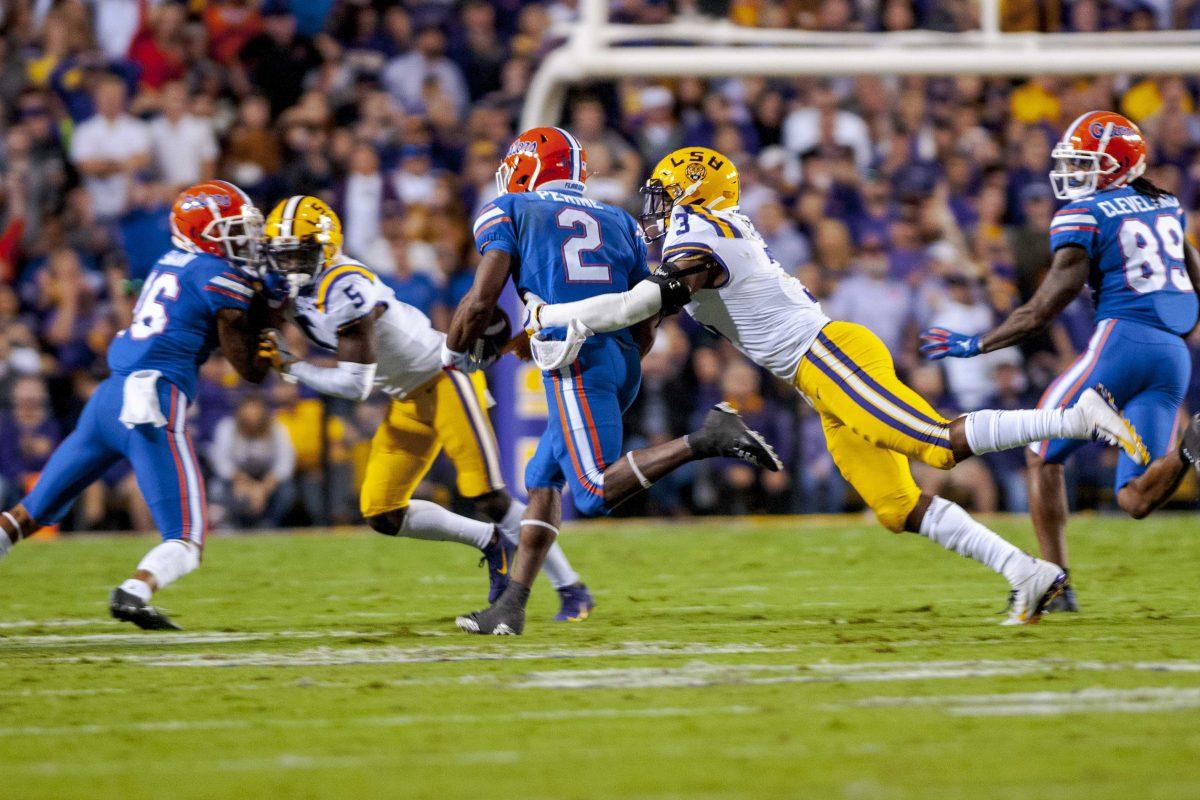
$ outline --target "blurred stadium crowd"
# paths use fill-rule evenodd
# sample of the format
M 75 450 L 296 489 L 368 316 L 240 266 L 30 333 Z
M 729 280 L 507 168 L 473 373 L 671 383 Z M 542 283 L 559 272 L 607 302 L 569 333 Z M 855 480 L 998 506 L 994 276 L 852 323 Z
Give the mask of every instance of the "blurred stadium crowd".
M 427 312 L 440 327 L 471 282 L 474 257 L 468 232 L 474 211 L 494 195 L 493 173 L 511 137 L 533 69 L 577 10 L 575 1 L 492 0 L 385 2 L 314 0 L 9 0 L 0 13 L 0 440 L 10 447 L 0 462 L 0 492 L 8 505 L 30 484 L 104 372 L 106 343 L 127 322 L 139 280 L 169 244 L 167 210 L 179 187 L 215 174 L 244 186 L 265 210 L 285 195 L 308 192 L 328 198 L 345 222 L 347 251 L 378 271 L 403 300 Z M 637 210 L 636 189 L 655 160 L 682 144 L 704 144 L 731 155 L 742 170 L 743 204 L 783 265 L 822 298 L 830 315 L 866 324 L 884 339 L 910 383 L 947 412 L 1030 405 L 1085 344 L 1093 321 L 1088 298 L 1078 299 L 1049 333 L 1029 348 L 934 367 L 916 357 L 915 331 L 932 323 L 967 332 L 982 331 L 1031 293 L 1049 262 L 1047 226 L 1056 206 L 1046 178 L 1051 141 L 1081 111 L 1113 106 L 1142 124 L 1154 149 L 1150 178 L 1180 195 L 1194 228 L 1200 197 L 1200 118 L 1194 79 L 1134 75 L 1118 78 L 615 81 L 575 89 L 563 120 L 589 150 L 590 195 Z M 628 421 L 631 446 L 678 435 L 713 401 L 728 399 L 775 443 L 789 470 L 764 476 L 730 463 L 679 474 L 657 486 L 634 512 L 678 515 L 711 511 L 828 512 L 858 507 L 822 447 L 818 422 L 798 398 L 682 318 L 666 323 L 645 365 L 644 390 Z M 356 476 L 382 406 L 329 404 L 280 381 L 252 391 L 218 356 L 205 366 L 192 429 L 206 451 L 214 515 L 230 528 L 354 520 Z M 614 0 L 614 21 L 655 23 L 681 15 L 725 15 L 738 24 L 830 30 L 967 29 L 978 25 L 975 3 L 883 0 L 738 0 L 734 2 Z M 1004 24 L 1009 30 L 1143 30 L 1200 25 L 1200 2 L 1023 2 L 1004 2 Z M 1010 452 L 919 479 L 979 510 L 1024 509 L 1023 454 Z M 119 467 L 86 494 L 69 523 L 75 528 L 152 527 L 127 468 Z M 1099 449 L 1075 460 L 1069 482 L 1080 506 L 1106 507 L 1114 452 Z M 446 501 L 452 483 L 435 474 L 424 492 Z M 1195 411 L 1200 394 L 1196 375 L 1187 403 Z

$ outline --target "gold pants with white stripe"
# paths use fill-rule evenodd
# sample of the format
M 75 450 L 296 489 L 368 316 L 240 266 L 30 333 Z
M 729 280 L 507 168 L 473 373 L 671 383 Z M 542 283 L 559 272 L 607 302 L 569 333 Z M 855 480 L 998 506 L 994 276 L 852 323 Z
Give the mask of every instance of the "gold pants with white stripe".
M 442 372 L 402 400 L 392 400 L 387 417 L 373 437 L 360 499 L 361 511 L 367 517 L 406 507 L 417 487 L 443 448 L 455 467 L 458 490 L 464 497 L 476 497 L 504 487 L 496 440 L 487 411 L 489 403 L 486 380 L 482 372 L 467 374 L 452 370 Z
M 949 436 L 949 421 L 936 412 L 928 402 L 897 378 L 891 355 L 881 340 L 867 328 L 850 322 L 833 321 L 826 326 L 799 365 L 794 386 L 808 398 L 820 415 L 828 448 L 841 473 L 889 530 L 901 531 L 920 494 L 907 460 L 914 459 L 944 470 L 955 464 Z

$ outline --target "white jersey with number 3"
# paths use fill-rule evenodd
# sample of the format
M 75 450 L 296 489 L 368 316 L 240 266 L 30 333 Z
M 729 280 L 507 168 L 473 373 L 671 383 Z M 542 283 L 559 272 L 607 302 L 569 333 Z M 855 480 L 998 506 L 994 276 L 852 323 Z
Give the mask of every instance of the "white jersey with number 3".
M 750 359 L 785 381 L 791 382 L 802 358 L 810 348 L 818 333 L 830 320 L 822 311 L 819 303 L 799 281 L 784 271 L 748 218 L 737 211 L 713 211 L 691 206 L 681 206 L 674 209 L 663 249 L 664 262 L 695 255 L 707 255 L 715 258 L 726 271 L 725 282 L 717 288 L 697 290 L 686 309 L 697 321 L 721 334 Z
M 442 371 L 440 355 L 444 335 L 433 328 L 429 319 L 419 310 L 398 300 L 391 289 L 363 264 L 344 256 L 339 256 L 323 269 L 295 300 L 291 310 L 293 320 L 315 344 L 336 352 L 339 330 L 382 307 L 383 311 L 374 324 L 377 369 L 375 375 L 375 385 L 394 398 L 401 399 Z

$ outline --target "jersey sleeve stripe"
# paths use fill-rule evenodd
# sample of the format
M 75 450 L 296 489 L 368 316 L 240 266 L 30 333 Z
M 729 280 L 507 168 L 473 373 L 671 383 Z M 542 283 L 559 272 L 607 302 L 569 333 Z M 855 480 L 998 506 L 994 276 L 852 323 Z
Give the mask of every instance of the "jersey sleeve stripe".
M 477 237 L 485 231 L 498 224 L 505 222 L 511 222 L 510 218 L 506 216 L 500 216 L 502 217 L 495 218 L 475 230 L 474 235 Z
M 249 304 L 249 298 L 247 297 L 210 284 L 204 287 L 205 291 L 212 292 L 247 305 Z
M 493 219 L 504 214 L 503 209 L 493 206 L 480 214 L 475 221 L 473 228 L 474 235 L 478 235 L 481 230 L 481 226 Z
M 247 279 L 243 276 L 232 272 L 227 271 L 220 273 L 221 276 L 246 286 L 250 285 Z
M 742 238 L 739 232 L 736 231 L 732 225 L 716 216 L 713 212 L 701 206 L 697 205 L 691 207 L 701 218 L 713 225 L 723 238 Z
M 670 259 L 668 257 L 692 254 L 714 254 L 712 248 L 702 244 L 695 243 L 693 244 L 678 244 L 665 249 L 662 254 L 664 261 Z
M 316 305 L 318 311 L 324 312 L 329 295 L 335 282 L 343 277 L 356 274 L 373 281 L 375 276 L 364 267 L 353 264 L 345 264 L 334 268 L 322 279 L 318 288 Z
M 235 293 L 240 294 L 248 298 L 253 296 L 253 290 L 244 284 L 226 278 L 221 274 L 210 279 L 209 283 Z
M 1084 223 L 1097 224 L 1097 219 L 1089 214 L 1076 214 L 1064 215 L 1060 214 L 1055 216 L 1051 223 L 1051 227 L 1071 223 Z
M 1051 232 L 1055 234 L 1068 231 L 1075 231 L 1098 232 L 1099 230 L 1098 226 L 1092 225 L 1062 225 L 1053 228 Z

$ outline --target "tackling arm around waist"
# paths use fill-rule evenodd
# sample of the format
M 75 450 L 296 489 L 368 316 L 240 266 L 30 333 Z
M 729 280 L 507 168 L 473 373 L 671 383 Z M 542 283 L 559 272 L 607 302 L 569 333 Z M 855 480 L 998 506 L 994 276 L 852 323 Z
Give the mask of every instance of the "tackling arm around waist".
M 542 327 L 565 327 L 573 321 L 578 321 L 594 332 L 603 333 L 627 328 L 658 313 L 663 307 L 662 289 L 656 284 L 644 279 L 626 292 L 604 294 L 574 302 L 543 306 L 538 313 L 538 320 Z

